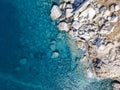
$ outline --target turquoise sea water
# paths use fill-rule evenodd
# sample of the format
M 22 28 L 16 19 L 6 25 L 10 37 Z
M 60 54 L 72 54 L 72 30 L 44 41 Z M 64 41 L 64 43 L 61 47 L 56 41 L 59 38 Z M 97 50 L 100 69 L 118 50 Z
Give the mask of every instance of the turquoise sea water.
M 53 2 L 59 2 L 56 0 L 57 1 L 49 0 L 0 0 L 0 90 L 112 90 L 111 84 L 111 80 L 90 80 L 85 77 L 84 70 L 81 66 L 80 60 L 82 56 L 82 51 L 77 49 L 75 45 L 75 44 L 65 32 L 62 32 L 58 31 L 56 26 L 57 22 L 57 21 L 53 22 L 50 18 L 49 16 L 51 7 Z

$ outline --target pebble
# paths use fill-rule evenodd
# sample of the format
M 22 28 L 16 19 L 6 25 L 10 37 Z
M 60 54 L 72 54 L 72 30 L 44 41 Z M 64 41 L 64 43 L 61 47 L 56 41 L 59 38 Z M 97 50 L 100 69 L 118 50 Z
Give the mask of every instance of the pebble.
M 82 48 L 83 42 L 82 41 L 78 41 L 77 44 L 78 48 Z
M 62 11 L 60 9 L 57 5 L 54 5 L 51 10 L 51 14 L 50 15 L 52 19 L 52 20 L 56 20 L 57 19 L 62 15 Z

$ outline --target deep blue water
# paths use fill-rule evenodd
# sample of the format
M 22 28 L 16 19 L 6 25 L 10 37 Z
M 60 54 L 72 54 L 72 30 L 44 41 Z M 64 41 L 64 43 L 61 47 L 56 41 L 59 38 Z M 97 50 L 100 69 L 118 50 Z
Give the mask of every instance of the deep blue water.
M 81 59 L 82 55 L 82 51 L 77 49 L 74 43 L 66 33 L 58 31 L 56 26 L 57 22 L 53 22 L 50 18 L 49 16 L 51 7 L 53 2 L 57 2 L 57 0 L 56 1 L 50 0 L 0 0 L 0 90 L 112 90 L 111 87 L 110 80 L 100 80 L 102 81 L 94 80 L 88 80 L 85 76 L 83 70 L 79 61 Z M 60 56 L 54 58 L 53 53 L 58 51 L 59 55 Z

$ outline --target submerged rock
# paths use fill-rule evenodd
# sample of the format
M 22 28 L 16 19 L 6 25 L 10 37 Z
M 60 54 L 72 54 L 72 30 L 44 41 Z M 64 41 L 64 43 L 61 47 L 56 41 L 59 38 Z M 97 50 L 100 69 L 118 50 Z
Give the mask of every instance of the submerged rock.
M 58 58 L 59 56 L 59 52 L 58 51 L 54 51 L 52 55 L 52 58 Z

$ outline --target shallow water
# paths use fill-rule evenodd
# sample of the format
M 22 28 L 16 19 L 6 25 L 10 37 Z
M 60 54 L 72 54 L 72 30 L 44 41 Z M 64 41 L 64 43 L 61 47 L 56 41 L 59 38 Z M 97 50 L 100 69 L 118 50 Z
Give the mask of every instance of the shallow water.
M 56 26 L 57 22 L 58 21 L 54 22 L 49 18 L 50 11 L 52 4 L 55 0 L 4 0 L 0 0 L 0 46 L 1 44 L 0 51 L 0 90 L 111 90 L 110 80 L 88 80 L 85 76 L 83 68 L 81 67 L 81 63 L 79 62 L 82 56 L 82 51 L 77 49 L 74 43 L 66 33 L 58 31 Z

